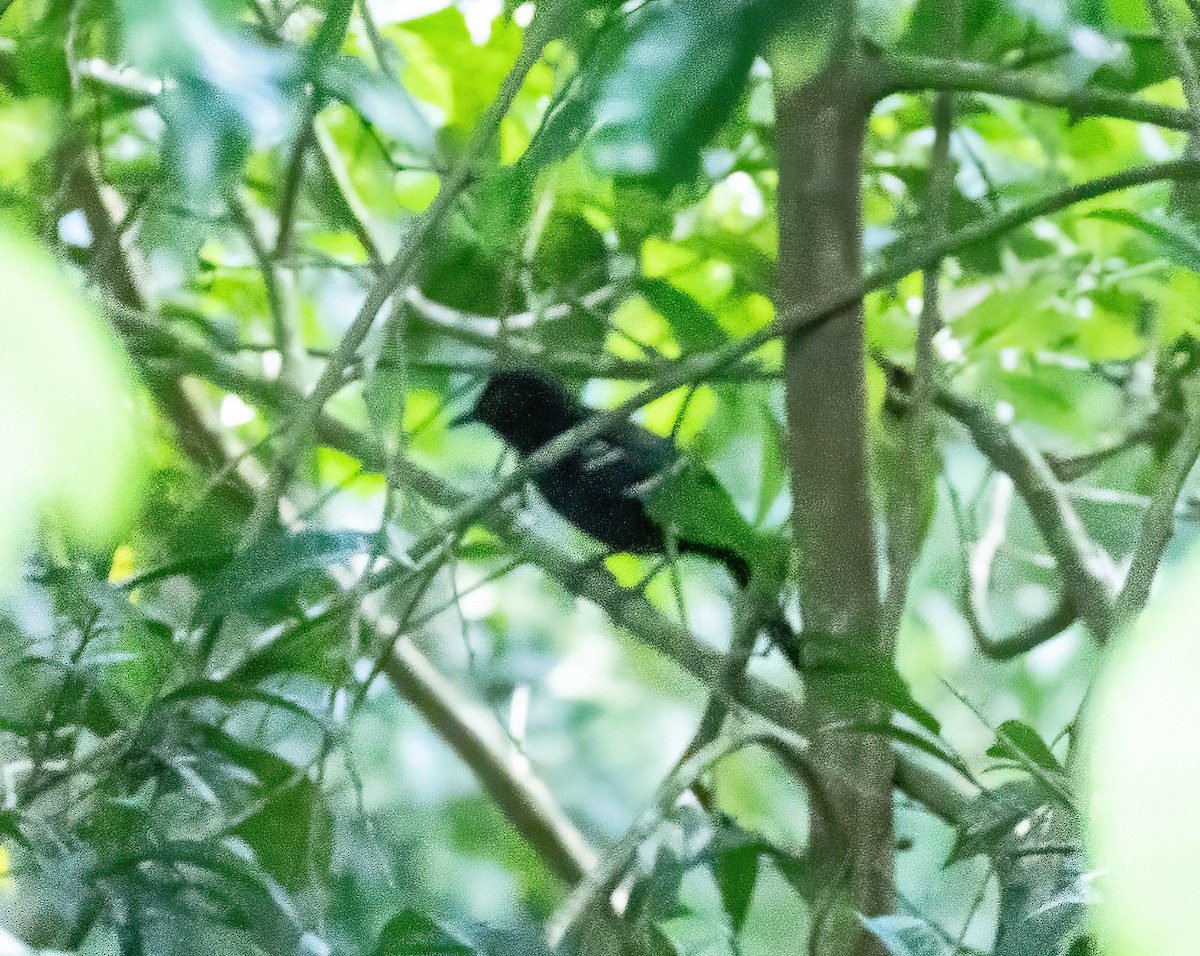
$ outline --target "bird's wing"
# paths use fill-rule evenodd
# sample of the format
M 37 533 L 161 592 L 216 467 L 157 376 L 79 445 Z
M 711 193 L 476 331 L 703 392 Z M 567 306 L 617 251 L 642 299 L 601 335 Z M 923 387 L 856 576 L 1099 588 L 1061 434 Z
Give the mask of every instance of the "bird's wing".
M 653 434 L 632 423 L 627 423 L 598 437 L 583 447 L 579 453 L 581 469 L 607 486 L 625 491 L 633 490 L 657 476 L 676 459 L 673 442 Z

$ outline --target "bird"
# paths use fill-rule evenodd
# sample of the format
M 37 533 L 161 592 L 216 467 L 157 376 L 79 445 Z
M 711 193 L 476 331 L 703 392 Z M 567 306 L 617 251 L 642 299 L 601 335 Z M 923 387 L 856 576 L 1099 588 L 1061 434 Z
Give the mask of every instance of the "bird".
M 572 525 L 612 551 L 643 555 L 668 553 L 669 535 L 646 505 L 656 481 L 679 463 L 679 453 L 672 439 L 657 435 L 630 421 L 622 421 L 534 476 L 532 482 L 548 504 Z M 473 408 L 454 420 L 453 426 L 476 422 L 487 426 L 523 459 L 587 419 L 595 411 L 581 404 L 556 380 L 535 368 L 511 368 L 493 372 Z M 750 584 L 751 564 L 733 548 L 716 543 L 674 537 L 674 549 L 680 553 L 694 553 L 722 563 L 741 588 Z M 708 481 L 716 488 L 716 479 L 708 475 Z

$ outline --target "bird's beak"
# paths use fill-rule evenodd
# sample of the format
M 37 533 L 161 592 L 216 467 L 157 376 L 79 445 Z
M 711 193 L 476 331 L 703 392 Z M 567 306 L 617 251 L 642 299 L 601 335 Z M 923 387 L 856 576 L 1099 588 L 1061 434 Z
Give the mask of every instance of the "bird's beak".
M 455 428 L 465 425 L 471 424 L 479 421 L 474 407 L 472 407 L 456 416 L 451 420 L 448 427 Z

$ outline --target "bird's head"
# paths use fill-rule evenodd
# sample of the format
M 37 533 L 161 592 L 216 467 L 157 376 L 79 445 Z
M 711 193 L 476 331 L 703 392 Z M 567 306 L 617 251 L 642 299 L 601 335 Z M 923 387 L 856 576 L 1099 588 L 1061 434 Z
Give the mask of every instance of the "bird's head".
M 454 420 L 455 425 L 477 421 L 491 428 L 498 436 L 524 454 L 530 453 L 583 420 L 584 412 L 572 396 L 556 381 L 533 369 L 511 369 L 494 372 L 472 410 Z

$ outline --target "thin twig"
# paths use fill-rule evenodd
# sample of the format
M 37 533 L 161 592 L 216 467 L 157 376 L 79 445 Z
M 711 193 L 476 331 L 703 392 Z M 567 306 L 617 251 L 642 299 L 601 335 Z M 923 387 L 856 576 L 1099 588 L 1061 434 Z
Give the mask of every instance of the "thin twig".
M 1115 603 L 1113 617 L 1116 627 L 1126 627 L 1142 610 L 1147 602 L 1154 575 L 1174 531 L 1175 514 L 1180 494 L 1200 455 L 1200 379 L 1191 385 L 1189 400 L 1189 418 L 1185 429 L 1168 456 L 1141 524 L 1130 567 Z
M 1056 562 L 1072 605 L 1098 641 L 1103 643 L 1112 635 L 1112 605 L 1116 590 L 1116 572 L 1111 556 L 1092 541 L 1067 494 L 1036 447 L 1015 430 L 1001 423 L 990 410 L 963 396 L 939 387 L 936 392 L 936 404 L 966 428 L 978 449 L 991 464 L 1010 478 L 1026 502 L 1037 527 Z M 909 376 L 905 369 L 877 355 L 876 359 L 887 371 L 894 385 L 903 393 L 912 387 L 904 382 Z
M 1164 45 L 1173 60 L 1183 91 L 1191 119 L 1190 130 L 1193 136 L 1200 134 L 1200 76 L 1197 72 L 1196 64 L 1180 30 L 1173 17 L 1167 10 L 1161 0 L 1146 0 L 1147 7 L 1162 37 Z
M 310 85 L 305 91 L 304 109 L 300 118 L 286 172 L 277 215 L 278 225 L 273 257 L 274 262 L 285 261 L 290 254 L 300 190 L 307 151 L 314 138 L 313 124 L 316 117 L 317 96 Z
M 262 277 L 272 318 L 275 347 L 281 355 L 280 377 L 292 384 L 298 383 L 301 369 L 307 357 L 299 331 L 295 288 L 290 276 L 285 276 L 278 266 L 279 259 L 269 252 L 259 235 L 248 208 L 238 198 L 230 198 L 229 207 L 251 249 Z
M 542 44 L 535 32 L 527 32 L 517 60 L 503 82 L 499 93 L 480 122 L 457 169 L 442 186 L 432 203 L 408 235 L 406 245 L 387 266 L 378 280 L 369 290 L 362 305 L 312 390 L 286 424 L 268 483 L 257 500 L 241 542 L 243 550 L 256 540 L 275 518 L 276 507 L 296 459 L 303 447 L 322 408 L 342 384 L 342 373 L 351 362 L 382 308 L 400 286 L 408 283 L 425 254 L 427 241 L 445 222 L 459 196 L 476 172 L 476 165 L 494 136 L 529 72 L 541 57 Z
M 1002 661 L 1011 659 L 1027 652 L 1056 637 L 1079 619 L 1070 597 L 1064 594 L 1053 609 L 1044 617 L 1030 623 L 1015 632 L 1000 638 L 993 638 L 987 633 L 976 593 L 984 589 L 976 578 L 972 550 L 968 540 L 965 511 L 953 486 L 948 486 L 949 493 L 958 528 L 958 535 L 963 564 L 963 585 L 961 591 L 961 600 L 965 617 L 976 645 L 980 652 L 990 659 Z
M 911 575 L 923 542 L 927 508 L 932 506 L 934 479 L 932 467 L 937 458 L 933 411 L 935 359 L 933 340 L 942 323 L 940 292 L 942 261 L 938 259 L 922 271 L 922 303 L 915 340 L 913 385 L 906 433 L 901 436 L 906 442 L 907 470 L 912 482 L 895 479 L 892 497 L 892 524 L 888 536 L 889 582 L 882 616 L 884 632 L 895 639 L 906 603 Z M 954 121 L 955 99 L 952 91 L 941 91 L 936 94 L 933 115 L 935 137 L 931 152 L 926 224 L 930 240 L 944 240 L 954 179 L 950 153 L 950 142 Z M 955 57 L 961 44 L 961 0 L 947 0 L 943 5 L 944 29 L 941 36 L 945 54 Z
M 1003 727 L 992 727 L 983 714 L 971 701 L 950 684 L 943 681 L 948 690 L 986 727 L 994 733 L 999 741 L 1006 747 L 1014 761 L 1018 764 L 1048 792 L 1054 795 L 1057 800 L 1078 819 L 1080 819 L 1079 807 L 1074 794 L 1070 791 L 1066 775 L 1049 771 L 1031 758 Z
M 1097 641 L 1104 643 L 1111 635 L 1115 569 L 1110 556 L 1092 541 L 1064 490 L 1037 449 L 1018 432 L 1001 424 L 990 411 L 958 395 L 945 390 L 939 390 L 938 403 L 968 429 L 976 445 L 992 464 L 1010 477 L 1026 502 L 1047 547 L 1056 560 L 1068 598 Z
M 584 918 L 602 904 L 613 891 L 637 850 L 669 814 L 678 799 L 697 777 L 721 758 L 761 739 L 762 732 L 735 731 L 719 736 L 679 762 L 658 787 L 654 796 L 618 844 L 588 873 L 554 915 L 547 928 L 547 939 L 552 949 L 558 949 L 581 925 Z
M 367 255 L 371 267 L 381 272 L 385 264 L 385 259 L 370 228 L 370 216 L 369 211 L 354 187 L 352 177 L 339 151 L 335 140 L 323 118 L 318 116 L 313 121 L 313 132 L 318 149 L 317 154 L 326 171 L 339 188 L 332 191 L 332 197 L 343 205 L 346 214 L 354 228 L 355 234 Z

